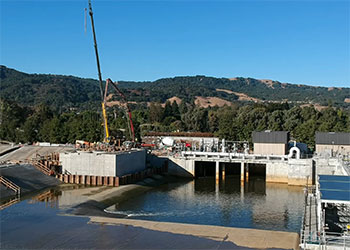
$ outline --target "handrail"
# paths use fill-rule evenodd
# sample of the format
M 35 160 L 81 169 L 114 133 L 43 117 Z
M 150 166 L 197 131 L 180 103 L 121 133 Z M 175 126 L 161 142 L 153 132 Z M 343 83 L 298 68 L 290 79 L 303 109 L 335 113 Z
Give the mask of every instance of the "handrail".
M 19 202 L 21 200 L 17 197 L 13 199 L 12 199 L 5 203 L 0 205 L 0 210 L 2 210 L 10 206 Z
M 0 183 L 1 183 L 5 186 L 11 189 L 17 194 L 19 195 L 20 193 L 20 187 L 15 184 L 9 180 L 2 176 L 0 176 Z
M 344 247 L 349 246 L 350 242 L 350 235 L 343 233 L 327 232 L 323 233 L 319 231 L 306 233 L 304 230 L 301 230 L 301 236 L 300 234 L 301 242 L 300 246 L 306 247 L 306 244 L 316 245 L 327 246 L 342 246 Z M 318 236 L 315 238 L 311 237 L 313 236 Z
M 44 173 L 44 174 L 49 175 L 50 175 L 50 169 L 48 169 L 45 165 L 38 161 L 33 160 L 32 163 L 36 168 Z

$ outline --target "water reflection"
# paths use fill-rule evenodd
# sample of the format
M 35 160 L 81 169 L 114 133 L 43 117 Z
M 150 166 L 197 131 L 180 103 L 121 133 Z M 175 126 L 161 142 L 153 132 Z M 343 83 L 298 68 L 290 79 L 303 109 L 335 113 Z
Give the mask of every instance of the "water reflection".
M 215 178 L 211 177 L 201 177 L 203 178 L 195 179 L 194 182 L 194 189 L 195 193 L 200 194 L 211 193 L 215 193 L 216 185 L 216 183 Z
M 227 177 L 223 180 L 219 181 L 219 189 L 220 193 L 227 194 L 240 193 L 241 191 L 241 186 L 240 177 L 238 176 L 235 176 L 231 177 Z
M 213 225 L 291 231 L 299 232 L 303 208 L 303 193 L 301 187 L 291 187 L 286 185 L 266 183 L 263 178 L 250 178 L 248 182 L 241 182 L 240 176 L 226 176 L 225 180 L 216 181 L 214 177 L 205 177 L 192 180 L 181 180 L 157 187 L 141 195 L 131 197 L 127 200 L 107 208 L 109 212 L 118 214 L 129 218 L 162 221 Z M 28 203 L 45 203 L 45 207 L 63 210 L 88 200 L 88 195 L 96 192 L 101 187 L 71 189 L 50 189 L 32 197 Z
M 165 185 L 133 198 L 108 209 L 111 212 L 122 213 L 131 218 L 136 218 L 150 220 L 176 222 L 240 227 L 291 231 L 299 232 L 303 204 L 303 193 L 301 188 L 290 188 L 286 185 L 276 184 L 267 184 L 263 178 L 250 178 L 248 182 L 241 182 L 239 176 L 230 176 L 217 182 L 214 177 L 205 177 L 196 179 L 186 183 L 176 183 Z
M 249 181 L 248 182 L 244 182 L 244 192 L 247 193 L 253 193 L 257 195 L 266 195 L 266 181 L 262 178 L 257 177 L 255 178 L 251 177 Z

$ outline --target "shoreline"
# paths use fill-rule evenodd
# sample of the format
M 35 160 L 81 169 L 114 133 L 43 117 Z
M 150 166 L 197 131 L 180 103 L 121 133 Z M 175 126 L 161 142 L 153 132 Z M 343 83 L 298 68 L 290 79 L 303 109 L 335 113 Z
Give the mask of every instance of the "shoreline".
M 294 232 L 290 232 L 266 230 L 243 228 L 228 227 L 207 225 L 190 224 L 182 223 L 164 222 L 116 218 L 111 218 L 99 216 L 89 216 L 90 221 L 87 223 L 117 226 L 129 226 L 162 232 L 185 235 L 204 238 L 221 242 L 230 242 L 238 246 L 243 247 L 263 249 L 269 248 L 288 249 L 299 249 L 299 234 Z
M 129 199 L 134 196 L 139 195 L 153 188 L 166 183 L 179 179 L 179 178 L 168 176 L 154 175 L 134 184 L 123 185 L 118 187 L 94 187 L 92 192 L 83 194 L 87 196 L 87 201 L 83 202 L 72 207 L 72 214 L 76 215 L 85 216 L 102 215 L 105 217 L 113 217 L 117 218 L 124 217 L 126 216 L 120 216 L 110 213 L 105 212 L 104 210 L 109 207 L 113 205 L 117 202 L 121 202 L 125 200 Z
M 76 205 L 68 215 L 86 217 L 90 219 L 89 223 L 93 224 L 118 226 L 122 226 L 145 229 L 154 231 L 160 233 L 167 233 L 184 235 L 198 237 L 223 242 L 230 242 L 240 247 L 257 248 L 299 249 L 299 234 L 295 232 L 290 232 L 243 228 L 228 227 L 208 225 L 190 224 L 129 219 L 125 215 L 109 213 L 104 210 L 117 202 L 121 202 L 132 197 L 143 193 L 159 185 L 178 179 L 170 176 L 165 176 L 155 175 L 136 184 L 132 184 L 113 188 L 106 188 L 103 190 L 92 190 L 88 196 L 86 201 Z

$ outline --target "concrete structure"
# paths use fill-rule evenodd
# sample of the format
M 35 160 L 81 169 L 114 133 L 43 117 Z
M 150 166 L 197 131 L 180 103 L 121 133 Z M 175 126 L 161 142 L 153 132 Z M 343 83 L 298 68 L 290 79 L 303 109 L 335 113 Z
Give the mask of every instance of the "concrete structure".
M 132 150 L 134 151 L 116 152 L 110 153 L 97 151 L 93 152 L 84 152 L 64 153 L 60 153 L 60 159 L 62 166 L 62 174 L 81 175 L 104 176 L 116 176 L 121 177 L 124 175 L 133 173 L 141 171 L 146 169 L 146 150 Z
M 254 146 L 254 154 L 275 155 L 286 155 L 288 150 L 289 134 L 289 132 L 285 131 L 272 131 L 266 130 L 268 131 L 258 132 L 253 132 L 252 134 L 252 138 Z
M 224 179 L 226 175 L 233 174 L 241 176 L 241 181 L 247 181 L 251 175 L 257 175 L 265 177 L 266 182 L 279 183 L 285 183 L 291 185 L 297 185 L 302 186 L 308 184 L 314 184 L 316 175 L 319 174 L 329 174 L 348 175 L 350 172 L 350 167 L 344 159 L 340 158 L 323 158 L 317 157 L 306 159 L 291 158 L 286 155 L 259 155 L 236 153 L 208 152 L 203 152 L 183 151 L 180 155 L 168 157 L 169 161 L 168 168 L 168 173 L 172 175 L 187 177 L 213 176 L 217 179 Z M 165 161 L 166 157 L 153 159 L 153 163 Z
M 182 155 L 177 157 L 169 157 L 168 173 L 174 175 L 186 177 L 199 177 L 195 175 L 204 174 L 195 170 L 202 167 L 206 169 L 206 174 L 212 174 L 216 179 L 223 178 L 229 173 L 241 174 L 241 181 L 248 180 L 250 175 L 258 174 L 263 176 L 266 178 L 266 182 L 285 183 L 291 185 L 304 185 L 311 182 L 314 175 L 315 169 L 313 169 L 313 159 L 293 159 L 286 156 L 262 155 L 254 155 L 234 153 L 208 152 L 188 152 L 182 152 Z
M 341 155 L 345 155 L 350 154 L 350 133 L 345 133 L 325 132 L 316 132 L 316 152 L 317 154 L 333 156 L 341 154 Z

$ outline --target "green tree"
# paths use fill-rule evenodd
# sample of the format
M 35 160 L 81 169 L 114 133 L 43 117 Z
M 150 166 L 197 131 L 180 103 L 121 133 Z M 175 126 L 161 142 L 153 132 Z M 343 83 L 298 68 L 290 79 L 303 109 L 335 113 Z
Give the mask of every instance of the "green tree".
M 163 117 L 164 111 L 160 104 L 156 103 L 151 103 L 149 107 L 149 113 L 148 118 L 149 116 L 149 122 L 152 123 L 161 122 Z

